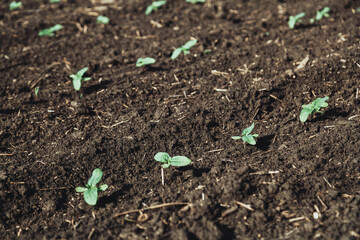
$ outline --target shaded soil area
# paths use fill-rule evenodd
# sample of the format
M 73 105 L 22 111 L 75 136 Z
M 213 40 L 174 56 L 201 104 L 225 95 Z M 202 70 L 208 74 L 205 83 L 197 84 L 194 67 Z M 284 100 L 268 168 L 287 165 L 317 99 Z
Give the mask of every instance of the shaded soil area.
M 355 0 L 334 1 L 228 0 L 208 0 L 203 4 L 193 4 L 182 1 L 171 1 L 148 16 L 143 13 L 151 1 L 64 0 L 58 4 L 49 4 L 47 0 L 23 0 L 23 8 L 9 12 L 9 0 L 0 3 L 0 235 L 7 239 L 159 239 L 358 239 L 360 235 L 360 46 L 360 3 Z M 100 193 L 97 206 L 87 206 L 81 194 L 75 192 L 75 187 L 84 186 L 95 168 L 100 168 L 104 174 L 100 184 L 108 184 L 110 189 Z M 189 166 L 165 169 L 165 185 L 161 185 L 161 164 L 152 158 L 158 152 L 187 156 L 194 162 Z M 299 120 L 301 106 L 323 96 L 329 96 L 329 106 L 303 124 Z M 255 147 L 230 137 L 239 134 L 253 122 L 255 126 L 253 132 L 259 134 Z M 85 67 L 90 67 L 86 74 L 91 80 L 83 83 L 81 91 L 75 92 L 69 75 Z M 171 52 L 194 37 L 199 41 L 185 57 L 183 53 L 175 60 L 170 60 Z M 53 37 L 40 37 L 37 32 L 57 24 L 64 25 Z M 287 24 L 288 18 L 301 12 L 308 14 L 291 31 Z M 309 19 L 326 6 L 331 7 L 329 17 L 310 23 Z M 157 63 L 143 68 L 134 67 L 139 57 L 154 57 Z M 97 24 L 96 17 L 101 14 L 110 18 L 110 24 Z M 39 86 L 38 96 L 33 92 Z

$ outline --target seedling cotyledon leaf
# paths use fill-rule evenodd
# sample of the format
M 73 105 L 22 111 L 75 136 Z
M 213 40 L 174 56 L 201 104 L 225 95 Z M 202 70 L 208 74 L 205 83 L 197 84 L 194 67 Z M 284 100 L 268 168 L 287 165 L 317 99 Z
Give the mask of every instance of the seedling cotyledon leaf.
M 196 45 L 197 41 L 198 40 L 194 39 L 192 40 L 191 40 L 186 43 L 181 47 L 175 49 L 172 54 L 171 59 L 173 59 L 173 60 L 177 58 L 182 52 L 186 55 L 190 53 L 189 49 Z
M 258 134 L 250 134 L 254 127 L 254 123 L 251 123 L 253 124 L 249 127 L 243 130 L 241 136 L 233 136 L 232 139 L 237 140 L 241 138 L 243 141 L 249 143 L 251 145 L 256 145 L 256 142 L 255 137 L 258 137 Z
M 104 24 L 108 24 L 109 22 L 109 18 L 105 16 L 99 15 L 96 19 L 97 23 Z
M 22 2 L 21 1 L 17 2 L 16 1 L 12 1 L 9 5 L 9 10 L 12 11 L 22 6 Z
M 323 98 L 318 98 L 311 103 L 306 105 L 302 105 L 302 109 L 303 108 L 300 114 L 300 120 L 301 122 L 305 122 L 310 114 L 312 114 L 315 110 L 315 112 L 324 113 L 318 110 L 323 107 L 327 107 L 328 105 L 329 104 L 325 102 L 330 98 L 326 96 Z
M 54 32 L 59 30 L 63 28 L 63 26 L 59 24 L 58 24 L 54 25 L 54 26 L 47 29 L 45 29 L 39 32 L 38 35 L 41 36 L 54 36 Z
M 162 152 L 158 152 L 154 157 L 155 160 L 160 162 L 163 163 L 162 166 L 164 168 L 168 168 L 171 166 L 175 166 L 177 167 L 189 165 L 192 161 L 188 158 L 184 156 L 178 156 L 170 157 L 168 153 Z
M 88 69 L 88 67 L 86 67 L 78 71 L 76 75 L 75 74 L 71 74 L 69 77 L 73 79 L 73 86 L 76 91 L 79 91 L 81 87 L 81 82 L 84 81 L 88 81 L 92 79 L 89 77 L 84 78 L 83 76 L 84 74 Z
M 103 174 L 101 170 L 97 168 L 93 172 L 91 177 L 86 185 L 86 187 L 77 187 L 75 190 L 80 193 L 84 193 L 84 198 L 86 203 L 90 205 L 96 205 L 98 196 L 98 192 L 100 192 L 104 191 L 108 188 L 108 184 L 104 184 L 98 187 L 96 186 L 100 181 L 102 177 Z
M 35 95 L 37 98 L 39 91 L 39 87 L 35 87 L 34 90 Z
M 288 25 L 290 29 L 294 29 L 295 26 L 297 22 L 301 22 L 301 19 L 299 19 L 303 17 L 307 14 L 304 12 L 301 13 L 294 16 L 290 16 L 289 18 Z
M 318 21 L 322 19 L 324 17 L 329 17 L 328 11 L 329 13 L 330 9 L 329 7 L 324 7 L 321 11 L 317 11 L 315 19 L 310 19 L 310 22 L 313 23 L 316 21 L 314 20 Z
M 153 58 L 148 57 L 144 58 L 139 58 L 136 63 L 136 67 L 141 67 L 143 66 L 152 64 L 156 62 L 157 61 Z
M 166 1 L 155 1 L 151 3 L 147 8 L 145 12 L 146 15 L 149 15 L 153 10 L 156 11 L 158 10 L 158 8 L 166 4 Z
M 204 0 L 186 0 L 186 2 L 189 2 L 193 4 L 198 3 L 203 3 L 206 1 Z

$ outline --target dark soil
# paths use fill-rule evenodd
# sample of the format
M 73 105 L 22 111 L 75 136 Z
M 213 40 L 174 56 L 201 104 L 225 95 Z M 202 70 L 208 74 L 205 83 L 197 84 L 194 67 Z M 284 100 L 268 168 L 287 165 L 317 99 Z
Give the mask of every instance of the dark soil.
M 146 17 L 144 13 L 151 0 L 119 0 L 109 4 L 102 0 L 64 0 L 59 4 L 49 4 L 47 0 L 23 0 L 23 9 L 8 11 L 10 0 L 3 0 L 0 6 L 0 220 L 0 235 L 5 239 L 240 239 L 358 239 L 360 234 L 360 14 L 356 10 L 360 5 L 357 0 L 330 1 L 232 0 L 207 0 L 205 4 L 192 4 L 182 1 L 172 1 Z M 109 189 L 102 193 L 96 206 L 87 206 L 81 194 L 75 192 L 75 187 L 84 186 L 95 167 L 105 172 L 100 184 L 108 183 Z M 161 164 L 152 158 L 159 151 L 189 157 L 194 161 L 189 167 L 165 169 L 165 187 L 161 183 Z M 329 96 L 329 106 L 303 124 L 299 120 L 301 106 L 323 96 Z M 238 135 L 253 122 L 259 137 L 255 146 L 232 140 L 231 136 Z M 83 84 L 81 92 L 74 91 L 69 75 L 87 66 L 91 80 Z M 192 38 L 198 39 L 198 44 L 190 50 L 190 54 L 171 61 L 171 52 Z M 54 37 L 39 37 L 37 33 L 58 23 L 64 26 Z M 310 24 L 309 19 L 325 6 L 331 7 L 330 17 Z M 308 13 L 293 31 L 288 28 L 287 18 L 302 12 Z M 150 67 L 135 68 L 138 57 L 153 57 L 158 61 Z M 106 25 L 96 23 L 97 14 L 108 16 L 111 22 Z M 309 61 L 301 68 L 297 67 L 307 56 Z M 36 86 L 40 88 L 38 96 L 33 93 Z M 171 206 L 159 205 L 165 203 L 175 203 Z M 121 214 L 130 210 L 143 210 Z

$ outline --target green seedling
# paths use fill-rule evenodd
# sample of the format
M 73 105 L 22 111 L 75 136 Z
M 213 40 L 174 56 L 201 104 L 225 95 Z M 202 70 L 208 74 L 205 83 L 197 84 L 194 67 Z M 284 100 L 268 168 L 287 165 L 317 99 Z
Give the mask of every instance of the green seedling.
M 302 105 L 302 109 L 303 108 L 300 114 L 300 120 L 301 122 L 305 122 L 307 120 L 308 116 L 314 112 L 322 113 L 324 113 L 320 111 L 319 112 L 320 108 L 327 107 L 328 105 L 329 104 L 325 102 L 330 98 L 326 96 L 323 98 L 318 98 L 311 103 L 306 105 Z
M 45 29 L 39 32 L 38 35 L 41 36 L 54 36 L 54 32 L 59 30 L 63 28 L 63 26 L 59 24 L 58 24 L 54 25 L 54 26 L 47 29 Z
M 9 5 L 9 10 L 12 11 L 16 9 L 17 9 L 22 6 L 22 2 L 21 1 L 17 2 L 16 1 L 12 1 Z
M 160 162 L 163 163 L 162 166 L 161 171 L 162 181 L 162 185 L 164 185 L 164 170 L 165 168 L 169 168 L 170 166 L 174 166 L 178 167 L 185 166 L 189 165 L 192 161 L 188 158 L 184 156 L 178 156 L 170 157 L 168 153 L 164 152 L 158 152 L 154 157 L 155 160 Z
M 206 49 L 202 52 L 205 54 L 212 54 L 213 52 L 213 51 L 209 49 Z
M 76 91 L 79 91 L 81 87 L 81 82 L 84 81 L 88 81 L 92 79 L 89 77 L 83 77 L 84 73 L 88 70 L 88 67 L 85 67 L 77 72 L 75 76 L 75 74 L 71 74 L 69 77 L 73 79 L 73 86 Z
M 109 22 L 109 18 L 105 16 L 99 15 L 96 19 L 97 23 L 104 24 L 108 24 Z
M 157 11 L 159 7 L 160 7 L 166 4 L 166 1 L 155 1 L 151 3 L 147 8 L 145 12 L 145 15 L 149 15 L 152 11 Z
M 171 166 L 177 166 L 177 167 L 189 165 L 191 162 L 192 161 L 188 158 L 184 156 L 178 156 L 170 157 L 168 153 L 164 152 L 158 152 L 154 157 L 155 160 L 160 162 L 163 163 L 162 166 L 164 168 L 168 168 Z
M 51 4 L 56 3 L 58 3 L 62 1 L 60 0 L 50 0 L 50 2 Z
M 193 4 L 198 3 L 205 3 L 205 0 L 186 0 L 186 2 L 189 2 Z
M 330 8 L 328 7 L 324 7 L 323 10 L 319 11 L 317 11 L 315 19 L 318 21 L 322 19 L 324 17 L 329 17 L 328 11 L 329 12 L 330 12 Z
M 136 67 L 141 67 L 143 66 L 152 64 L 156 62 L 157 61 L 153 58 L 148 57 L 144 58 L 139 58 L 136 63 Z
M 241 136 L 232 136 L 232 139 L 237 140 L 241 138 L 243 141 L 249 143 L 251 145 L 256 145 L 256 142 L 255 137 L 258 137 L 258 134 L 251 134 L 251 130 L 252 131 L 254 127 L 254 123 L 251 123 L 253 124 L 249 127 L 243 130 Z
M 289 18 L 288 25 L 290 29 L 294 29 L 297 22 L 301 22 L 301 19 L 299 19 L 303 17 L 307 14 L 304 12 L 301 13 L 294 16 L 290 16 Z
M 324 17 L 329 17 L 328 11 L 329 13 L 330 9 L 329 7 L 324 7 L 321 11 L 317 11 L 315 19 L 310 19 L 310 22 L 313 23 L 316 21 L 314 20 L 318 21 L 322 19 Z
M 84 198 L 86 203 L 90 205 L 96 205 L 98 196 L 98 192 L 100 192 L 104 191 L 108 188 L 108 184 L 104 184 L 98 187 L 96 186 L 100 181 L 102 177 L 103 174 L 101 170 L 97 168 L 93 172 L 91 177 L 86 185 L 86 187 L 76 187 L 76 192 L 83 193 L 84 193 Z
M 34 89 L 34 93 L 36 97 L 38 97 L 39 89 L 39 87 L 35 87 Z
M 192 40 L 191 40 L 186 43 L 181 47 L 175 49 L 172 54 L 171 58 L 172 60 L 176 59 L 183 51 L 184 55 L 186 55 L 190 53 L 189 49 L 190 50 L 195 44 L 196 46 L 197 41 L 198 40 L 194 39 Z

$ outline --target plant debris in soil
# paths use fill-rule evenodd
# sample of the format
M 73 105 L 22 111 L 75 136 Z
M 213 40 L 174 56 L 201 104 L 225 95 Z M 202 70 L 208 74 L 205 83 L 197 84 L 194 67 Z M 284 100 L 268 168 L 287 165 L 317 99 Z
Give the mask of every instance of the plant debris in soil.
M 359 2 L 355 0 L 334 1 L 226 0 L 207 0 L 203 3 L 192 4 L 185 1 L 169 1 L 151 14 L 145 15 L 146 8 L 153 1 L 143 0 L 65 0 L 52 4 L 47 0 L 29 0 L 13 11 L 9 10 L 10 0 L 3 0 L 0 6 L 0 233 L 4 239 L 226 239 L 356 239 L 360 237 L 360 99 L 359 95 L 360 81 L 360 23 Z M 104 174 L 101 182 L 110 186 L 100 194 L 96 206 L 89 206 L 74 188 L 84 185 L 95 168 L 100 168 Z M 157 152 L 166 152 L 173 156 L 187 156 L 193 162 L 188 166 L 164 170 L 165 185 L 161 184 L 161 165 L 152 159 Z M 302 123 L 299 119 L 301 106 L 324 96 L 329 96 L 328 106 Z M 237 136 L 254 122 L 258 137 L 254 146 L 233 140 L 230 136 Z M 84 76 L 92 80 L 82 82 L 81 90 L 75 92 L 70 75 L 85 67 L 89 67 Z M 193 39 L 198 41 L 186 55 L 182 54 L 172 61 L 172 51 Z M 290 30 L 288 24 L 289 17 L 305 11 L 307 15 Z M 39 32 L 58 24 L 64 26 L 50 36 L 38 36 Z M 154 64 L 136 68 L 136 60 L 145 57 L 157 59 Z M 324 7 L 329 7 L 328 17 L 310 22 Z M 101 15 L 110 18 L 109 24 L 98 24 L 96 18 Z

